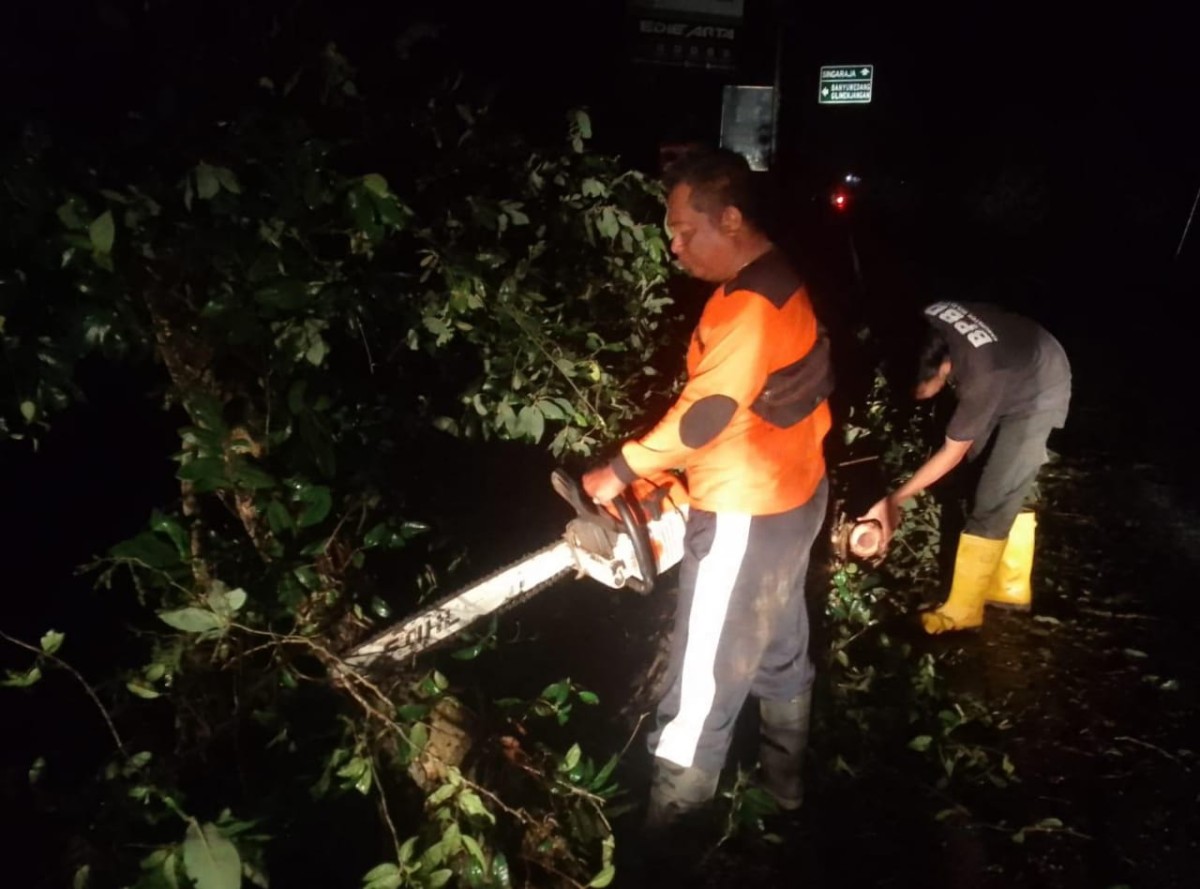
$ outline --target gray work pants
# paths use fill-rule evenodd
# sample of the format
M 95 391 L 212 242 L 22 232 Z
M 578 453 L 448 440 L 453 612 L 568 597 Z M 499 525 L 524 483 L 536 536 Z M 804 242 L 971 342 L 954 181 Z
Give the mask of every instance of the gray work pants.
M 1006 539 L 1017 516 L 1033 488 L 1038 472 L 1048 459 L 1046 443 L 1051 431 L 1061 424 L 1061 416 L 1049 413 L 1038 413 L 1033 415 L 1000 420 L 977 485 L 972 506 L 965 527 L 965 533 L 989 539 Z
M 719 514 L 693 509 L 689 516 L 680 575 L 679 601 L 672 638 L 667 691 L 659 705 L 657 726 L 648 739 L 652 754 L 677 766 L 718 774 L 723 766 L 737 716 L 749 693 L 765 701 L 790 702 L 810 690 L 815 674 L 808 650 L 809 630 L 804 591 L 811 548 L 825 519 L 829 485 L 824 479 L 808 502 L 787 512 L 769 516 Z

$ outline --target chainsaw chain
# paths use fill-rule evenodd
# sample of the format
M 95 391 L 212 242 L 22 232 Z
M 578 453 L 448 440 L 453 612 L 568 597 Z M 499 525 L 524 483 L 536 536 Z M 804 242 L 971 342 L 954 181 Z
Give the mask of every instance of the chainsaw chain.
M 413 659 L 425 653 L 442 647 L 450 643 L 463 632 L 487 617 L 504 613 L 575 572 L 573 568 L 567 568 L 526 590 L 489 613 L 461 627 L 451 635 L 411 655 Z M 393 632 L 398 626 L 413 623 L 441 608 L 461 595 L 465 590 L 461 589 L 444 596 L 398 622 L 394 622 L 365 640 L 356 644 L 346 656 L 353 657 L 355 652 L 372 644 Z M 557 548 L 561 544 L 561 540 L 534 552 L 528 553 L 470 584 L 469 588 L 483 584 L 522 563 Z M 374 659 L 398 660 L 385 649 L 374 655 Z

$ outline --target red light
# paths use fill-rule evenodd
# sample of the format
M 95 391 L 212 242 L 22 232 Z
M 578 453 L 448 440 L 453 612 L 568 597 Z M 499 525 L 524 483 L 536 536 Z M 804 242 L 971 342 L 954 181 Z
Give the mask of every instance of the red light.
M 849 200 L 848 196 L 845 192 L 838 190 L 831 195 L 831 203 L 835 210 L 840 211 L 844 211 L 848 208 Z

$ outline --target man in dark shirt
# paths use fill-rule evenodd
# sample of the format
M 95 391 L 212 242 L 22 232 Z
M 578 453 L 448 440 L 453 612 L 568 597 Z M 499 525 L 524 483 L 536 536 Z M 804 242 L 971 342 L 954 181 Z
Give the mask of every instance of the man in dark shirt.
M 865 517 L 881 522 L 885 546 L 901 520 L 901 505 L 943 477 L 964 459 L 975 459 L 994 436 L 993 448 L 984 466 L 964 532 L 960 537 L 950 594 L 943 606 L 922 615 L 923 627 L 932 634 L 981 626 L 985 602 L 1019 608 L 1028 608 L 1036 521 L 1033 513 L 1021 509 L 1047 456 L 1045 444 L 1051 431 L 1064 425 L 1070 402 L 1071 374 L 1067 356 L 1058 341 L 1035 321 L 984 303 L 938 302 L 923 310 L 931 329 L 921 360 L 916 398 L 930 399 L 950 383 L 959 404 L 949 423 L 944 444 L 906 483 L 875 505 Z

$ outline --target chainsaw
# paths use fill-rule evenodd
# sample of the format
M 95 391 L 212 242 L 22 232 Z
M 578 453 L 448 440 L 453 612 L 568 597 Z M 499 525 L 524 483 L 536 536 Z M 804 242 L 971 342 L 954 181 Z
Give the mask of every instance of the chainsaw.
M 686 488 L 678 477 L 668 473 L 651 479 L 638 479 L 611 503 L 611 509 L 600 508 L 586 496 L 578 482 L 561 469 L 551 473 L 551 486 L 576 512 L 560 539 L 462 590 L 446 596 L 355 647 L 343 658 L 351 667 L 364 668 L 381 659 L 403 662 L 453 637 L 485 617 L 517 604 L 568 576 L 589 577 L 613 589 L 626 589 L 645 595 L 652 591 L 657 577 L 681 561 L 688 506 Z

